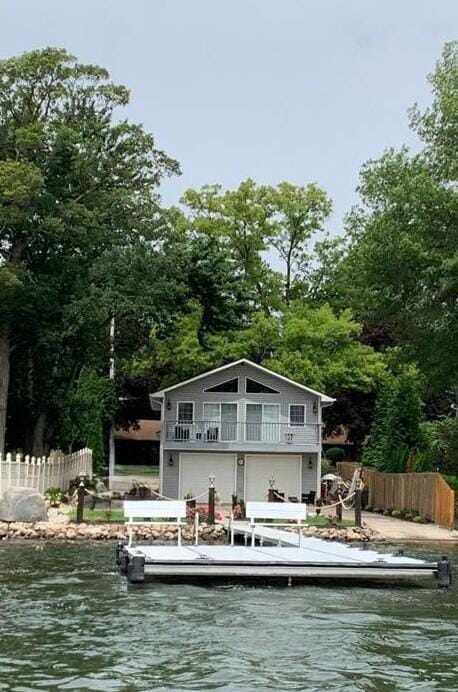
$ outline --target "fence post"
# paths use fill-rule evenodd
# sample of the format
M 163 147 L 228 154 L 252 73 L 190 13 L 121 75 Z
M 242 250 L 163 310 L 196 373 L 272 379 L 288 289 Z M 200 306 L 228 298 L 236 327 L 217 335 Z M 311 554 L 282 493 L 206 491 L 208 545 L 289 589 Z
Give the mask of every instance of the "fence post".
M 85 491 L 85 486 L 84 481 L 85 480 L 81 479 L 77 489 L 77 502 L 76 519 L 77 523 L 81 523 L 83 520 L 84 511 Z
M 209 476 L 209 482 L 208 505 L 208 523 L 212 526 L 215 522 L 215 488 L 214 484 L 215 480 L 215 476 L 213 474 Z
M 357 527 L 361 527 L 362 523 L 361 510 L 361 490 L 358 483 L 358 486 L 355 491 L 355 507 L 354 505 L 355 513 L 355 524 Z

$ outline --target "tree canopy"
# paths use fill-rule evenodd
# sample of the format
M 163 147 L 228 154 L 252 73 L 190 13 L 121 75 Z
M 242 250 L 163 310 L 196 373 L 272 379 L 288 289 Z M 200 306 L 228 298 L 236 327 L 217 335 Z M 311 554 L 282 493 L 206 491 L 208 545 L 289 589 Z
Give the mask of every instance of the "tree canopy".
M 424 416 L 447 415 L 458 384 L 458 217 L 457 188 L 458 98 L 458 46 L 447 43 L 431 77 L 432 103 L 423 113 L 416 105 L 410 111 L 410 125 L 420 138 L 421 148 L 413 154 L 405 147 L 387 150 L 361 168 L 358 203 L 346 216 L 342 237 L 330 237 L 326 228 L 333 202 L 318 182 L 259 184 L 249 178 L 230 191 L 217 184 L 186 191 L 177 206 L 165 208 L 157 192 L 163 177 L 179 174 L 179 164 L 156 146 L 153 136 L 121 116 L 130 96 L 126 87 L 112 83 L 105 68 L 83 64 L 63 50 L 48 47 L 0 62 L 0 446 L 39 454 L 53 446 L 71 447 L 90 443 L 103 464 L 107 428 L 114 419 L 121 425 L 135 420 L 137 412 L 120 402 L 131 399 L 147 401 L 148 392 L 244 356 L 337 399 L 326 413 L 327 432 L 344 431 L 361 448 L 375 420 L 366 458 L 379 465 L 381 457 L 400 460 L 403 452 L 419 448 Z M 115 316 L 116 382 L 108 381 L 109 322 Z M 390 425 L 404 419 L 402 439 L 393 438 Z M 455 439 L 446 422 L 437 434 L 440 440 Z

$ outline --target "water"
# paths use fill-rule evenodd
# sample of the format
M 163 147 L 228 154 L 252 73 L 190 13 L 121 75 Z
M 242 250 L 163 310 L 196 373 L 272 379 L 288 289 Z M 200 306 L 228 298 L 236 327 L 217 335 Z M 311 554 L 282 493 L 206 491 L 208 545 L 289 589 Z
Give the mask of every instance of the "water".
M 113 565 L 113 544 L 4 543 L 0 544 L 0 689 L 20 692 L 65 690 L 76 691 L 97 690 L 131 692 L 157 690 L 337 690 L 341 691 L 458 690 L 458 586 L 442 591 L 434 587 L 354 587 L 309 585 L 293 588 L 206 587 L 164 584 L 128 588 L 125 579 L 119 576 Z M 436 558 L 442 549 L 408 550 L 409 554 Z

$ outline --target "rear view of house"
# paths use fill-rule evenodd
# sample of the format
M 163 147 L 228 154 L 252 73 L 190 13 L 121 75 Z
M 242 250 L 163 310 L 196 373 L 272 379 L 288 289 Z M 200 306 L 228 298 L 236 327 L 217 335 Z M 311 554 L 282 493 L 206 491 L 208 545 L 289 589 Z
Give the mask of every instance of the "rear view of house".
M 243 359 L 198 376 L 150 395 L 152 406 L 161 409 L 160 492 L 167 497 L 177 498 L 204 493 L 208 487 L 210 475 L 215 477 L 215 485 L 223 503 L 230 503 L 233 494 L 246 501 L 264 500 L 271 484 L 288 498 L 302 499 L 313 492 L 319 498 L 320 488 L 322 408 L 333 404 L 333 399 L 249 361 Z

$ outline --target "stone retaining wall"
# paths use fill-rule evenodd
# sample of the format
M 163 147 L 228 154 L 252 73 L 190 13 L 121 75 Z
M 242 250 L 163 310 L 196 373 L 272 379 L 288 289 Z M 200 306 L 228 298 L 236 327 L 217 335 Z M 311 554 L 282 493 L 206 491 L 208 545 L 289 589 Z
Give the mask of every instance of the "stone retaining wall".
M 58 522 L 16 523 L 10 523 L 0 522 L 0 540 L 15 539 L 68 540 L 127 540 L 127 531 L 125 525 L 116 523 L 79 524 Z M 311 526 L 303 529 L 303 535 L 344 542 L 364 542 L 384 540 L 379 533 L 367 528 L 336 528 L 328 527 L 324 528 Z M 177 542 L 177 528 L 173 526 L 151 526 L 146 525 L 135 527 L 133 532 L 135 540 L 146 540 L 151 543 L 158 543 Z M 227 535 L 223 526 L 219 524 L 212 526 L 202 523 L 199 528 L 199 542 L 204 543 L 227 543 Z M 182 531 L 182 538 L 184 543 L 194 543 L 194 525 L 186 525 Z

